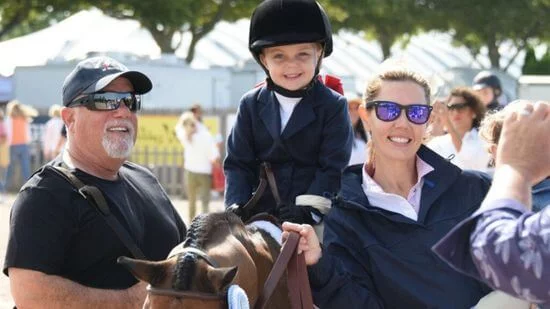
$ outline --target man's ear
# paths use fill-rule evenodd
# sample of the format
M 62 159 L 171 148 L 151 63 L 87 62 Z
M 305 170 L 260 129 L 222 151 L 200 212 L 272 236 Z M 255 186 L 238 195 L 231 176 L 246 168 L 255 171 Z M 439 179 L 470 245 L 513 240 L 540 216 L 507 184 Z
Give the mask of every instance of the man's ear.
M 76 112 L 74 108 L 63 107 L 61 110 L 61 118 L 65 124 L 65 125 L 67 128 L 67 132 L 70 130 L 75 120 L 75 112 Z
M 74 121 L 75 114 L 75 110 L 72 108 L 63 107 L 61 110 L 61 117 L 68 130 Z

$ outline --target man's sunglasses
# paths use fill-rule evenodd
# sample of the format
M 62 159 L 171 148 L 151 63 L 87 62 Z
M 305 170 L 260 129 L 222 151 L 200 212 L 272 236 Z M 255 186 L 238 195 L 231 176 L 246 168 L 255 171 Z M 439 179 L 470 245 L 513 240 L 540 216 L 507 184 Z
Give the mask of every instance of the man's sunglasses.
M 122 103 L 126 105 L 131 112 L 137 112 L 141 107 L 141 97 L 131 92 L 96 92 L 77 99 L 71 102 L 67 107 L 84 106 L 88 109 L 94 111 L 110 111 L 118 109 Z
M 433 108 L 430 106 L 425 104 L 421 104 L 403 105 L 393 102 L 389 101 L 372 101 L 366 103 L 366 108 L 369 109 L 375 108 L 375 113 L 378 119 L 382 121 L 389 122 L 393 121 L 399 118 L 402 110 L 405 110 L 406 116 L 409 121 L 414 124 L 420 125 L 426 123 L 429 119 L 430 114 Z
M 447 105 L 448 110 L 450 111 L 454 110 L 459 111 L 463 110 L 468 107 L 469 107 L 469 104 L 465 102 L 466 103 L 460 103 L 449 105 Z

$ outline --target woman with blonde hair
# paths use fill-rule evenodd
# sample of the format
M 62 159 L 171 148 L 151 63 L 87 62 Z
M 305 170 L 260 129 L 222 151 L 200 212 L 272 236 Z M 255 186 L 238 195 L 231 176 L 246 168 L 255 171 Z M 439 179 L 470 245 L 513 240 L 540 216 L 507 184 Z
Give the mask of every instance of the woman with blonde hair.
M 55 158 L 58 154 L 60 149 L 59 149 L 58 145 L 60 141 L 62 128 L 64 124 L 61 118 L 61 106 L 57 104 L 53 104 L 50 108 L 48 113 L 50 118 L 45 124 L 43 133 L 42 138 L 42 149 L 45 161 L 49 161 Z
M 7 114 L 6 123 L 8 140 L 10 147 L 10 161 L 6 172 L 5 183 L 7 189 L 11 183 L 14 171 L 15 164 L 19 164 L 21 168 L 21 173 L 22 181 L 24 182 L 31 176 L 30 157 L 30 144 L 31 140 L 30 129 L 30 124 L 33 118 L 37 116 L 38 112 L 32 107 L 22 104 L 18 100 L 13 100 L 7 104 L 6 113 Z M 21 184 L 18 184 L 17 187 L 18 189 Z
M 471 308 L 490 290 L 473 279 L 453 270 L 431 252 L 431 247 L 455 225 L 478 209 L 490 185 L 490 180 L 483 173 L 462 170 L 423 145 L 432 108 L 430 103 L 430 87 L 423 77 L 403 66 L 392 66 L 376 75 L 368 84 L 359 112 L 362 123 L 369 134 L 368 157 L 365 164 L 348 167 L 342 175 L 342 188 L 337 198 L 333 199 L 332 209 L 325 218 L 323 250 L 311 226 L 284 222 L 283 229 L 300 232 L 303 238 L 299 250 L 304 252 L 315 302 L 320 308 Z
M 0 178 L 1 176 L 0 183 L 0 202 L 3 202 L 4 198 L 5 188 L 5 172 L 7 167 L 9 163 L 9 146 L 7 138 L 7 130 L 5 124 L 4 117 L 4 111 L 0 109 Z

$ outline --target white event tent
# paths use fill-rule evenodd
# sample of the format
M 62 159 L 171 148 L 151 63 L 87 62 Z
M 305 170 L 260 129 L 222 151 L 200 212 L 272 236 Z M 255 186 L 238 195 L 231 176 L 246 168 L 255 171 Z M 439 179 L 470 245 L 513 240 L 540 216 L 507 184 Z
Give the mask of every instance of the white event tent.
M 176 51 L 174 56 L 163 56 L 149 32 L 136 21 L 128 19 L 117 19 L 104 15 L 99 9 L 89 9 L 75 14 L 45 29 L 0 43 L 0 74 L 11 75 L 16 67 L 37 66 L 80 60 L 94 53 L 106 53 L 127 62 L 132 61 L 142 63 L 168 60 L 175 64 L 185 65 L 181 58 L 185 58 L 189 34 L 183 34 L 183 43 Z M 487 56 L 480 56 L 474 60 L 465 48 L 453 46 L 450 34 L 430 32 L 412 37 L 406 47 L 397 42 L 392 48 L 392 55 L 406 60 L 412 68 L 429 77 L 435 86 L 440 88 L 446 84 L 469 84 L 476 70 L 489 65 Z M 221 22 L 216 25 L 215 29 L 197 44 L 195 58 L 191 64 L 190 68 L 203 69 L 226 67 L 238 69 L 253 61 L 247 47 L 249 21 L 244 19 L 233 23 Z M 376 71 L 383 57 L 377 42 L 365 40 L 361 34 L 341 31 L 334 35 L 334 53 L 323 62 L 323 72 L 352 79 L 355 84 L 351 88 L 355 91 L 361 91 L 365 81 Z M 505 87 L 510 89 L 515 95 L 515 81 L 521 74 L 524 56 L 520 53 L 508 71 L 509 76 L 503 74 Z M 516 50 L 509 46 L 501 46 L 502 63 L 507 63 Z

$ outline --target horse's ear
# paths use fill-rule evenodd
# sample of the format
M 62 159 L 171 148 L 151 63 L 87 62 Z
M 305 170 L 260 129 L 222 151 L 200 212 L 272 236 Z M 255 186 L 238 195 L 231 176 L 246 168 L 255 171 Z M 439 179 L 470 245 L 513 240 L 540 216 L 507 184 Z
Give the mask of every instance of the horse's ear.
M 207 275 L 208 278 L 212 284 L 216 291 L 221 291 L 231 283 L 234 279 L 237 273 L 238 267 L 234 266 L 232 267 L 225 267 L 215 268 L 209 267 Z
M 166 261 L 155 262 L 151 261 L 135 259 L 122 256 L 117 259 L 117 263 L 121 264 L 128 270 L 138 279 L 149 283 L 154 286 L 158 285 L 166 276 L 166 272 L 168 265 Z

